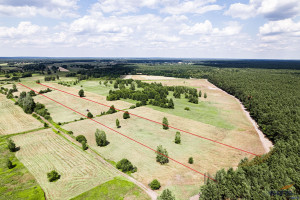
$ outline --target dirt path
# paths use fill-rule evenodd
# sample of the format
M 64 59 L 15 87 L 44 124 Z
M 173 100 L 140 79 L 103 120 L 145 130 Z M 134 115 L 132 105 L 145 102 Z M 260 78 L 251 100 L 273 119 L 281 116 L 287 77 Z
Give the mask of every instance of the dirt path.
M 112 165 L 106 161 L 92 149 L 88 148 L 88 150 L 85 150 L 88 152 L 98 160 L 112 169 L 115 170 L 116 173 L 124 177 L 135 184 L 139 187 L 146 193 L 150 196 L 152 200 L 156 200 L 158 195 L 157 194 L 157 193 L 148 188 L 143 184 L 130 176 L 122 172 L 117 169 Z M 70 136 L 66 134 L 62 133 L 69 141 L 74 143 L 79 145 L 80 147 L 80 143 L 75 140 Z M 59 130 L 55 127 L 47 120 L 44 117 L 40 116 L 42 120 L 49 124 L 49 128 L 50 127 L 60 132 L 60 130 Z
M 210 88 L 208 89 L 217 90 L 217 89 L 231 96 L 238 102 L 245 114 L 249 121 L 251 122 L 257 133 L 258 134 L 264 149 L 267 154 L 271 149 L 273 146 L 272 142 L 265 136 L 259 128 L 259 127 L 255 120 L 252 119 L 249 112 L 246 109 L 239 99 L 238 99 L 232 95 L 229 94 L 223 90 L 219 88 L 214 85 L 216 87 L 212 88 Z M 212 83 L 211 83 L 207 80 L 209 83 L 213 85 Z

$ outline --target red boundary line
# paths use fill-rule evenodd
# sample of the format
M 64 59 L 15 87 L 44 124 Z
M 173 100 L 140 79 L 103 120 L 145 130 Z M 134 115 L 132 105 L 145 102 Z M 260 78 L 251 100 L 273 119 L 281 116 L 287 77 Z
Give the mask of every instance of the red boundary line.
M 132 138 L 128 137 L 128 136 L 121 133 L 93 119 L 88 117 L 81 113 L 59 102 L 53 99 L 38 92 L 20 83 L 19 84 L 35 92 L 36 93 L 41 95 L 55 102 L 60 105 L 69 109 L 77 113 L 78 114 L 83 116 L 105 127 L 110 130 L 115 132 L 127 138 L 153 151 L 156 153 L 158 153 L 179 164 L 191 170 L 208 178 L 216 182 L 216 180 L 194 169 L 178 161 L 163 154 L 142 143 L 137 141 Z
M 165 126 L 169 126 L 168 127 L 179 131 L 184 132 L 197 137 L 213 142 L 223 145 L 227 147 L 235 149 L 250 154 L 261 157 L 260 156 L 260 155 L 255 154 L 245 150 L 235 147 L 219 142 L 202 136 L 186 131 L 169 125 L 165 125 Z M 94 102 L 94 103 L 108 107 L 111 107 L 109 106 L 95 101 L 82 97 L 78 96 L 73 94 L 56 88 L 39 83 L 37 84 L 39 84 L 46 87 L 51 88 L 58 91 L 74 96 L 88 101 Z M 164 125 L 164 124 L 147 118 L 131 113 L 128 114 L 147 120 L 161 125 Z M 118 109 L 114 109 L 122 112 L 126 112 L 125 111 Z

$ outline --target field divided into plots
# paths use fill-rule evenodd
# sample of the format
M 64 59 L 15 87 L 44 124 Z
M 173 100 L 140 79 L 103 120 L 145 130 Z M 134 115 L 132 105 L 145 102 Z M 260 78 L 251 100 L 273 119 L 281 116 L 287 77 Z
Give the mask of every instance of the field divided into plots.
M 4 135 L 22 132 L 38 128 L 43 127 L 43 124 L 42 124 L 37 120 L 30 115 L 24 113 L 24 111 L 18 106 L 14 105 L 14 102 L 6 98 L 4 95 L 0 94 L 0 135 Z
M 16 154 L 17 158 L 23 163 L 34 176 L 45 192 L 48 199 L 68 199 L 78 195 L 112 179 L 116 176 L 116 173 L 107 166 L 79 148 L 72 145 L 49 129 L 33 133 L 15 136 L 12 138 L 20 149 Z M 47 173 L 55 169 L 62 177 L 56 182 L 50 183 L 47 178 Z

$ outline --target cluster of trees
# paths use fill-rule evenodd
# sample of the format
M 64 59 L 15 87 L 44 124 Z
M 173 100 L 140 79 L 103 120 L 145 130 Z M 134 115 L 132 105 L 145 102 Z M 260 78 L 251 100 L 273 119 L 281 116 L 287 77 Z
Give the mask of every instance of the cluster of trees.
M 145 83 L 139 80 L 136 81 L 137 86 L 138 88 L 142 88 L 144 90 L 135 90 L 135 84 L 132 79 L 127 79 L 123 80 L 119 79 L 116 79 L 114 86 L 115 88 L 119 88 L 119 90 L 110 90 L 108 95 L 107 98 L 108 101 L 119 100 L 122 98 L 125 99 L 132 99 L 138 101 L 137 106 L 137 107 L 143 105 L 150 104 L 161 107 L 174 109 L 174 103 L 172 99 L 167 99 L 168 93 L 168 87 L 164 86 L 160 83 Z M 127 89 L 125 86 L 130 84 L 130 89 Z
M 46 81 L 55 81 L 56 79 L 56 77 L 54 76 L 45 76 L 44 79 Z
M 40 90 L 39 93 L 42 94 L 47 93 L 53 91 L 49 88 L 48 88 L 44 90 Z
M 18 100 L 18 105 L 22 108 L 24 112 L 28 114 L 32 114 L 32 112 L 33 112 L 36 105 L 32 97 L 28 91 L 28 93 L 24 92 L 22 92 L 19 97 Z
M 184 86 L 169 86 L 169 90 L 172 91 L 174 91 L 173 96 L 176 98 L 181 98 L 181 94 L 184 94 L 184 97 L 190 102 L 196 104 L 198 104 L 199 101 L 198 98 L 199 97 L 201 97 L 201 91 L 199 92 L 199 96 L 198 95 L 197 89 Z
M 123 158 L 123 159 L 119 161 L 116 165 L 117 169 L 120 169 L 121 171 L 126 173 L 129 172 L 133 173 L 137 171 L 137 167 L 133 166 L 133 164 L 127 159 Z
M 59 81 L 58 84 L 69 87 L 72 85 L 76 85 L 80 83 L 80 81 L 78 80 L 74 80 L 76 81 Z

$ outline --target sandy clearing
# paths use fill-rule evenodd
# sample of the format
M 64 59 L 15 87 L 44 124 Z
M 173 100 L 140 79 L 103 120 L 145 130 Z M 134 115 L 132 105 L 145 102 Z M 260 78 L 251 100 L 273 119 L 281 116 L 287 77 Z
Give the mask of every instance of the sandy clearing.
M 69 70 L 62 67 L 59 67 L 59 71 L 64 72 L 69 72 Z

